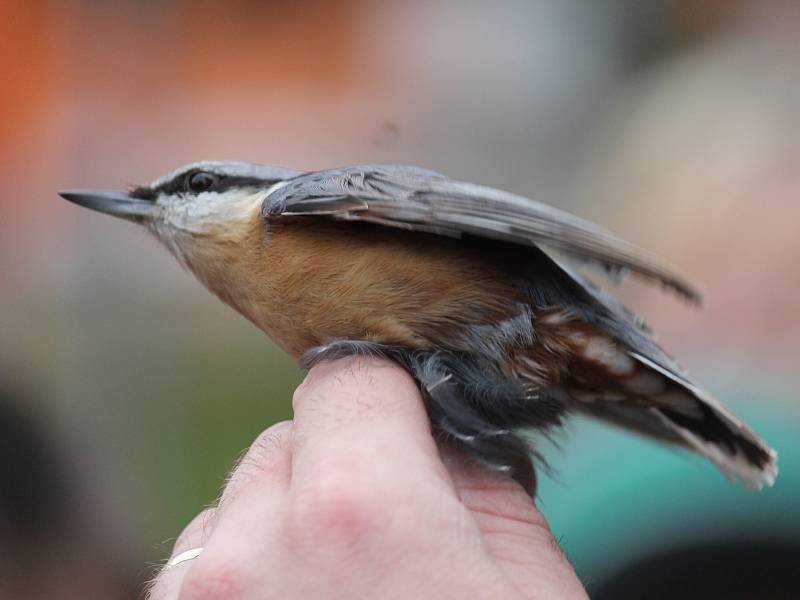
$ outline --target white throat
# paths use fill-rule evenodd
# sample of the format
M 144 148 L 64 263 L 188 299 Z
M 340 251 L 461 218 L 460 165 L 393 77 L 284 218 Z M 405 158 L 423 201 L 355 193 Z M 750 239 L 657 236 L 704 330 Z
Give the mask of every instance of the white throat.
M 260 211 L 265 194 L 263 189 L 233 189 L 222 192 L 206 192 L 195 195 L 162 195 L 155 201 L 159 211 L 150 224 L 150 228 L 157 238 L 163 242 L 174 256 L 185 266 L 187 255 L 195 252 L 197 240 L 215 238 L 222 240 L 239 235 L 242 230 L 248 226 Z
M 187 197 L 177 196 L 160 196 L 155 203 L 161 208 L 159 218 L 155 221 L 160 221 L 162 225 L 191 233 L 201 234 L 209 231 L 251 220 L 254 211 L 259 209 L 265 196 L 264 190 L 254 190 L 234 189 L 222 192 L 206 192 Z

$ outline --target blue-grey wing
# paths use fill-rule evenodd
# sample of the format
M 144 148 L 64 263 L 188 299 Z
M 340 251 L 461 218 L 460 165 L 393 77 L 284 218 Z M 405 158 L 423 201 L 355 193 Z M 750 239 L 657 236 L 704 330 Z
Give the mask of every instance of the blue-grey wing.
M 262 211 L 266 218 L 293 215 L 326 215 L 333 219 L 362 221 L 455 237 L 467 234 L 525 245 L 541 246 L 561 253 L 566 257 L 599 267 L 614 280 L 629 272 L 660 283 L 690 300 L 699 301 L 702 295 L 691 283 L 662 264 L 653 256 L 618 238 L 602 228 L 568 213 L 531 199 L 493 188 L 453 180 L 435 172 L 413 167 L 393 165 L 366 165 L 308 173 L 277 185 L 265 200 Z

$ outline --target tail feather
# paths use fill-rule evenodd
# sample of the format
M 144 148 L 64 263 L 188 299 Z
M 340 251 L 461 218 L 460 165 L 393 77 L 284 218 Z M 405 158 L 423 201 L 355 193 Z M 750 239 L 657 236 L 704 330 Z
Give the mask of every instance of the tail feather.
M 596 333 L 592 337 L 572 336 L 577 342 L 569 380 L 566 385 L 576 410 L 663 441 L 678 444 L 702 454 L 718 467 L 729 480 L 739 479 L 751 490 L 773 485 L 777 473 L 777 454 L 763 442 L 760 437 L 715 398 L 694 384 L 682 373 L 671 370 L 643 355 L 623 348 L 619 343 Z
M 772 486 L 777 475 L 777 453 L 766 445 L 758 435 L 715 398 L 687 380 L 672 373 L 643 356 L 632 353 L 633 357 L 641 364 L 670 380 L 687 405 L 699 409 L 699 414 L 690 416 L 668 407 L 651 406 L 650 410 L 667 428 L 681 437 L 685 444 L 708 458 L 731 480 L 738 478 L 750 489 L 761 489 L 764 485 Z

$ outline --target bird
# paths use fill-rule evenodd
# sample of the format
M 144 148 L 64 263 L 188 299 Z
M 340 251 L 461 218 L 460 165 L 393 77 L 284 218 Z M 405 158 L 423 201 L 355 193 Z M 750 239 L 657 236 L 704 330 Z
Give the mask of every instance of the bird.
M 535 495 L 536 431 L 549 437 L 571 414 L 584 414 L 705 456 L 730 480 L 754 489 L 772 485 L 777 475 L 777 454 L 752 429 L 697 383 L 656 342 L 649 326 L 585 272 L 593 268 L 614 284 L 631 275 L 656 284 L 695 305 L 703 298 L 696 286 L 653 256 L 592 223 L 531 198 L 451 178 L 431 170 L 405 165 L 361 165 L 309 172 L 235 161 L 202 161 L 181 167 L 151 183 L 123 191 L 67 190 L 59 194 L 70 202 L 143 225 L 209 290 L 257 326 L 305 367 L 348 356 L 378 356 L 394 361 L 409 372 L 419 386 L 436 440 L 457 447 L 486 467 L 508 474 Z

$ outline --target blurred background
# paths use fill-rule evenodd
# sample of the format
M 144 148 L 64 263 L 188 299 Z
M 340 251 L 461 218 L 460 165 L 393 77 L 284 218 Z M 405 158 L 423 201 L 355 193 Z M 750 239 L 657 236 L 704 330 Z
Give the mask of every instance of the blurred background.
M 54 1 L 0 2 L 0 449 L 0 598 L 137 598 L 153 567 L 167 557 L 172 541 L 193 515 L 216 499 L 228 468 L 264 427 L 290 416 L 290 397 L 302 374 L 263 334 L 207 293 L 141 229 L 63 202 L 55 191 L 73 187 L 115 188 L 146 182 L 184 163 L 202 159 L 235 159 L 311 170 L 364 162 L 412 163 L 533 197 L 586 216 L 662 256 L 706 288 L 708 300 L 702 312 L 633 282 L 618 291 L 657 328 L 664 346 L 779 450 L 781 473 L 774 488 L 754 494 L 730 485 L 707 462 L 586 421 L 574 421 L 559 438 L 560 449 L 544 445 L 555 472 L 541 479 L 540 506 L 594 598 L 798 598 L 795 569 L 800 562 L 800 405 L 798 398 L 800 263 L 800 5 L 793 0 L 409 1 L 327 0 L 323 2 Z

